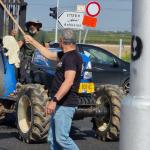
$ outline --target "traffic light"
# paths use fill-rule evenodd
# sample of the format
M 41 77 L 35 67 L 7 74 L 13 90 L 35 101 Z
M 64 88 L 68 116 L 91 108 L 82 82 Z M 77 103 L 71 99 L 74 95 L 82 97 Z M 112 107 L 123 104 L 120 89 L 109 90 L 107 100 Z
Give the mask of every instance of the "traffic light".
M 49 15 L 53 17 L 55 19 L 57 19 L 57 7 L 52 7 L 54 8 L 50 8 L 50 12 L 51 11 Z

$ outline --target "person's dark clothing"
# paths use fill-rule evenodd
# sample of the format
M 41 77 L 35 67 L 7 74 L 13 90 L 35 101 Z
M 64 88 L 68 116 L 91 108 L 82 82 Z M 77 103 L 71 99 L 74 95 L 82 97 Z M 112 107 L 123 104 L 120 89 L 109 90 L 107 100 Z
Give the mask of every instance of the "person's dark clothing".
M 61 61 L 58 63 L 54 79 L 52 87 L 51 96 L 53 98 L 57 92 L 64 81 L 65 79 L 65 71 L 69 70 L 73 70 L 77 72 L 76 73 L 74 81 L 72 86 L 68 93 L 59 101 L 58 105 L 68 106 L 75 107 L 78 105 L 78 94 L 77 92 L 79 87 L 81 71 L 82 67 L 82 59 L 80 55 L 77 50 L 75 50 L 68 52 L 64 53 L 62 52 L 58 52 L 58 57 L 59 57 Z
M 30 71 L 31 67 L 31 62 L 34 51 L 36 48 L 30 44 L 24 44 L 21 49 L 20 56 L 21 61 L 20 66 L 19 77 L 20 75 L 20 82 L 23 83 L 32 83 L 31 70 Z M 31 36 L 37 41 L 44 46 L 44 45 L 50 41 L 50 38 L 47 32 L 41 30 L 39 31 L 33 35 L 32 35 L 28 32 L 25 33 L 28 34 Z M 16 40 L 21 41 L 19 40 L 23 41 L 24 39 L 23 35 L 19 35 L 18 39 Z

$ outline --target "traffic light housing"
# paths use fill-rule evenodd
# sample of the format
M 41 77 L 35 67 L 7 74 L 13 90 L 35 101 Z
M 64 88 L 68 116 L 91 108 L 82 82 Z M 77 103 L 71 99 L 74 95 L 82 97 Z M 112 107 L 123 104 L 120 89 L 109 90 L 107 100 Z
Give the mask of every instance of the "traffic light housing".
M 51 11 L 49 15 L 55 19 L 57 19 L 57 7 L 52 7 L 54 8 L 50 8 L 50 12 Z

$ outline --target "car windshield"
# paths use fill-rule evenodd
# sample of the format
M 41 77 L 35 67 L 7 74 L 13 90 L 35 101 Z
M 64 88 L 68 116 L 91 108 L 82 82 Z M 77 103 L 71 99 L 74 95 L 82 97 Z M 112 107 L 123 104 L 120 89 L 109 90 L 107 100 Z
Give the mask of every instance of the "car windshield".
M 90 57 L 91 61 L 91 62 L 96 63 L 109 64 L 113 64 L 114 60 L 114 58 L 110 55 L 106 53 L 105 53 L 99 49 L 95 48 L 90 48 L 86 47 L 85 49 L 84 47 L 84 52 L 86 55 Z

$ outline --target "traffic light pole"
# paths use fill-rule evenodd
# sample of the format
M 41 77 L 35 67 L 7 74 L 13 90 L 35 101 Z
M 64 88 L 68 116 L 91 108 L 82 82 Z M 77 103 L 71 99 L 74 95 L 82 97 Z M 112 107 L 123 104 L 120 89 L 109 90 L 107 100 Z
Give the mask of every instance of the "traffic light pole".
M 57 16 L 56 23 L 55 36 L 55 43 L 59 42 L 58 41 L 58 12 L 59 4 L 59 0 L 57 0 Z
M 131 84 L 130 95 L 125 98 L 122 102 L 121 119 L 121 125 L 120 144 L 119 146 L 120 150 L 149 150 L 150 148 L 150 137 L 149 139 L 150 131 L 150 68 L 149 70 L 150 62 L 150 21 L 149 17 L 150 11 L 150 0 L 133 0 L 132 7 L 133 7 L 132 12 L 132 59 L 130 73 L 130 82 Z

